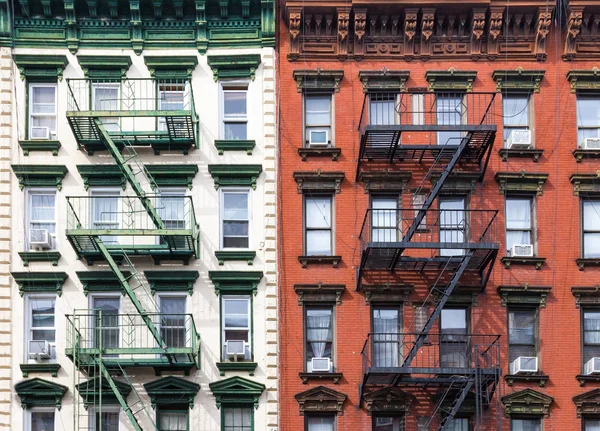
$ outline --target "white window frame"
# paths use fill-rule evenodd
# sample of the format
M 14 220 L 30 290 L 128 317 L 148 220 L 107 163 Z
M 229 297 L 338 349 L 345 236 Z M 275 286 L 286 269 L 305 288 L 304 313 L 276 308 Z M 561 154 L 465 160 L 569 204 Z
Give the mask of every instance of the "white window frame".
M 103 405 L 101 409 L 101 413 L 118 413 L 117 431 L 121 431 L 121 408 L 118 406 L 112 406 L 108 405 L 108 406 Z M 89 408 L 89 419 L 88 417 L 89 425 L 89 431 L 97 431 L 96 415 L 96 411 L 97 407 L 93 406 Z
M 89 317 L 90 321 L 88 327 L 93 328 L 92 331 L 95 332 L 96 330 L 95 325 L 94 306 L 94 299 L 99 298 L 118 298 L 119 302 L 119 308 L 117 313 L 119 316 L 123 314 L 123 306 L 122 295 L 120 291 L 116 291 L 112 292 L 95 292 L 89 294 L 89 305 L 88 309 L 90 310 Z M 120 319 L 117 319 L 118 335 L 118 348 L 120 348 L 122 339 L 121 330 L 121 323 Z M 95 338 L 93 338 L 87 341 L 91 344 L 87 348 L 95 348 Z M 110 355 L 111 358 L 119 356 L 117 355 Z
M 335 228 L 336 224 L 335 213 L 335 196 L 331 193 L 315 193 L 315 196 L 304 194 L 303 199 L 303 254 L 308 256 L 308 236 L 307 234 L 309 230 L 328 230 L 330 235 L 330 254 L 325 256 L 335 256 L 336 252 L 336 247 Z M 308 227 L 307 206 L 307 199 L 314 199 L 317 198 L 328 198 L 330 201 L 330 225 L 329 229 L 321 228 L 314 228 Z M 322 255 L 313 255 L 317 257 Z
M 596 207 L 596 206 L 600 208 L 600 199 L 590 198 L 582 198 L 580 203 L 581 225 L 581 258 L 589 258 L 594 259 L 597 257 L 589 255 L 585 248 L 586 239 L 586 235 L 592 235 L 600 233 L 600 225 L 596 229 L 592 228 L 585 229 L 585 211 L 586 203 Z
M 116 110 L 122 109 L 122 105 L 121 82 L 91 82 L 91 95 L 92 93 L 91 102 L 91 109 L 94 111 L 102 111 L 102 109 L 96 108 L 96 89 L 117 89 L 118 93 L 117 97 L 118 105 Z M 108 132 L 112 132 L 119 131 L 121 127 L 120 117 L 104 117 L 100 118 L 103 124 Z M 112 127 L 116 125 L 116 129 Z
M 328 133 L 326 145 L 320 144 L 316 147 L 326 147 L 331 148 L 335 147 L 334 106 L 334 101 L 333 92 L 304 92 L 302 100 L 303 130 L 303 148 L 311 148 L 310 140 L 308 138 L 308 131 L 309 129 L 317 131 L 325 131 Z M 318 97 L 328 97 L 330 102 L 329 105 L 329 124 L 323 124 L 307 125 L 307 100 L 311 98 L 311 96 Z
M 505 232 L 506 252 L 507 256 L 511 247 L 508 247 L 508 232 L 529 232 L 529 243 L 533 248 L 533 255 L 537 257 L 536 224 L 536 201 L 535 196 L 526 194 L 521 195 L 519 194 L 509 194 L 505 196 Z M 510 200 L 529 200 L 530 221 L 530 225 L 528 229 L 524 228 L 523 229 L 509 228 L 507 221 L 507 202 Z
M 250 82 L 243 80 L 241 81 L 221 81 L 219 87 L 219 136 L 223 139 L 227 139 L 225 135 L 225 123 L 242 123 L 246 124 L 246 140 L 251 139 L 250 126 L 249 103 L 249 98 Z M 226 117 L 225 114 L 225 92 L 245 92 L 246 96 L 246 115 L 242 116 Z
M 252 218 L 252 194 L 253 190 L 250 188 L 230 188 L 226 187 L 220 189 L 219 199 L 220 201 L 219 205 L 220 209 L 219 214 L 219 224 L 220 228 L 219 237 L 219 245 L 221 250 L 252 250 L 252 227 L 253 223 Z M 244 248 L 240 247 L 224 247 L 224 216 L 225 212 L 224 203 L 224 196 L 226 193 L 239 194 L 246 194 L 248 198 L 248 247 Z
M 39 412 L 52 412 L 54 415 L 54 430 L 57 431 L 56 422 L 56 407 L 35 407 L 24 410 L 24 431 L 31 431 L 32 427 L 32 413 Z
M 226 333 L 225 320 L 226 313 L 225 312 L 225 300 L 246 300 L 248 307 L 248 327 L 246 328 L 238 327 L 228 328 L 226 329 L 241 331 L 248 330 L 248 340 L 246 347 L 248 351 L 249 357 L 244 357 L 243 361 L 252 361 L 253 357 L 253 345 L 252 341 L 253 331 L 253 319 L 252 310 L 253 306 L 252 302 L 252 298 L 250 294 L 246 295 L 230 295 L 226 294 L 221 296 L 221 350 L 222 361 L 227 362 L 231 360 L 225 355 L 226 341 L 227 341 L 225 333 Z
M 34 330 L 33 323 L 33 304 L 36 300 L 43 299 L 53 299 L 55 303 L 54 314 L 54 322 L 55 342 L 48 342 L 52 348 L 52 354 L 50 359 L 44 360 L 44 363 L 55 363 L 57 359 L 56 351 L 56 345 L 58 337 L 57 325 L 57 295 L 53 294 L 38 294 L 32 293 L 25 295 L 25 324 L 24 363 L 39 363 L 34 360 L 29 358 L 28 353 L 29 345 L 29 341 L 33 340 L 32 335 L 32 331 Z M 48 327 L 41 327 L 35 329 L 44 329 L 42 328 L 51 329 Z
M 57 232 L 58 232 L 58 194 L 56 189 L 52 188 L 26 188 L 26 215 L 25 238 L 25 245 L 26 247 L 25 251 L 30 251 L 30 243 L 29 236 L 31 228 L 33 208 L 32 199 L 32 195 L 54 195 L 55 200 L 54 203 L 54 220 L 47 223 L 48 224 L 54 223 L 55 231 L 51 236 L 53 241 L 53 246 L 51 250 L 59 250 L 59 244 Z M 45 221 L 35 221 L 42 223 Z
M 396 110 L 399 102 L 399 95 L 397 92 L 389 91 L 385 91 L 380 91 L 369 92 L 369 125 L 398 125 L 400 116 Z M 392 123 L 374 123 L 372 120 L 372 116 L 374 115 L 373 108 L 383 102 L 393 102 L 392 111 Z M 379 98 L 388 97 L 393 95 L 393 100 L 372 100 Z
M 534 121 L 533 110 L 533 99 L 531 93 L 522 93 L 508 92 L 503 94 L 502 102 L 503 128 L 503 134 L 505 129 L 520 130 L 526 130 L 531 132 L 531 146 L 534 147 L 534 129 L 533 125 Z M 526 123 L 517 124 L 509 125 L 511 124 L 506 124 L 505 120 L 508 114 L 509 113 L 504 112 L 504 100 L 507 99 L 511 99 L 522 98 L 527 98 L 527 114 Z M 508 148 L 508 137 L 506 140 L 503 136 L 504 148 Z M 520 113 L 516 113 L 517 115 Z
M 580 146 L 583 142 L 580 140 L 579 136 L 580 130 L 596 130 L 596 137 L 600 137 L 600 122 L 594 126 L 584 126 L 582 125 L 578 114 L 579 110 L 579 104 L 580 100 L 592 100 L 599 104 L 600 104 L 600 97 L 593 93 L 585 94 L 577 94 L 576 101 L 576 112 L 577 130 L 577 148 L 580 148 Z
M 185 217 L 185 209 L 187 193 L 187 189 L 183 187 L 165 187 L 160 189 L 159 197 L 183 197 L 183 218 L 182 220 L 186 226 L 185 227 L 187 230 L 189 227 L 187 221 Z M 165 211 L 161 209 L 159 204 L 157 211 L 160 217 L 163 222 L 167 219 L 163 216 Z M 161 237 L 157 237 L 156 244 L 161 244 Z M 173 221 L 170 218 L 169 221 Z M 191 201 L 189 204 L 191 205 Z
M 94 197 L 117 197 L 117 219 L 115 223 L 115 229 L 121 229 L 121 219 L 119 215 L 122 210 L 121 188 L 115 187 L 90 187 L 88 191 L 89 193 L 90 204 L 88 209 L 89 213 L 89 225 L 90 229 L 95 229 L 95 208 Z M 116 236 L 106 236 L 109 237 L 113 237 L 109 243 L 109 246 L 113 242 L 120 245 L 120 237 L 115 235 Z M 102 241 L 103 236 L 99 237 Z M 108 239 L 110 238 L 103 238 Z
M 55 83 L 29 83 L 28 92 L 28 131 L 28 139 L 43 140 L 43 139 L 31 138 L 32 134 L 31 130 L 33 124 L 32 117 L 54 117 L 54 130 L 49 130 L 49 139 L 52 140 L 52 139 L 56 140 L 58 135 L 57 133 L 58 125 L 58 85 Z M 33 87 L 44 88 L 54 88 L 55 99 L 54 102 L 54 113 L 34 114 L 33 111 Z
M 163 94 L 169 94 L 182 93 L 182 101 L 183 105 L 181 110 L 185 110 L 186 107 L 189 103 L 188 99 L 189 97 L 189 90 L 190 82 L 189 80 L 184 83 L 180 83 L 178 82 L 174 83 L 168 81 L 179 81 L 174 79 L 173 80 L 165 79 L 156 79 L 157 105 L 157 110 L 161 111 L 163 110 L 162 105 L 163 100 L 161 96 Z M 166 117 L 157 117 L 157 131 L 167 131 L 166 122 Z M 184 87 L 180 90 L 176 91 L 172 90 L 162 90 L 161 87 L 164 86 L 178 86 L 181 85 Z
M 161 300 L 164 298 L 180 298 L 184 299 L 185 305 L 183 314 L 186 315 L 191 314 L 191 312 L 188 298 L 189 296 L 187 292 L 160 292 L 156 294 L 156 301 L 159 314 L 161 311 Z M 186 347 L 191 347 L 191 337 L 188 339 L 187 335 L 190 333 L 190 329 L 191 320 L 187 320 L 187 315 L 184 319 L 185 330 L 186 340 Z M 159 331 L 161 325 L 159 323 Z

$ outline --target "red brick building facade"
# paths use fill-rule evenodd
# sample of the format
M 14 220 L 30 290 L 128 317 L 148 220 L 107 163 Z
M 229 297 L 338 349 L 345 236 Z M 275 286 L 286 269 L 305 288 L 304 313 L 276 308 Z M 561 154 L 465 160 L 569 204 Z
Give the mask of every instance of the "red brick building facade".
M 409 2 L 371 1 L 288 1 L 280 3 L 279 48 L 280 141 L 279 242 L 281 296 L 280 319 L 280 427 L 281 431 L 428 430 L 600 430 L 600 379 L 594 358 L 600 355 L 600 139 L 600 35 L 598 25 L 600 1 L 543 2 L 539 1 Z

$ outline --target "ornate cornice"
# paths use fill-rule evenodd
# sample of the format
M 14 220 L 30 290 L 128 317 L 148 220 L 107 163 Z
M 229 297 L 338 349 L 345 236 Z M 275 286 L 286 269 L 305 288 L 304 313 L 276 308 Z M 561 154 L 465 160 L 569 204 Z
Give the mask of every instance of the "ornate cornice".
M 544 308 L 546 305 L 546 300 L 551 290 L 551 286 L 530 286 L 526 283 L 522 285 L 502 285 L 497 288 L 497 291 L 501 298 L 501 303 L 503 307 L 513 304 L 516 305 L 525 305 L 530 304 Z
M 174 292 L 187 291 L 191 296 L 193 293 L 194 285 L 199 276 L 199 271 L 182 271 L 178 270 L 174 271 L 162 271 L 144 271 L 144 274 L 150 285 L 151 293 L 154 294 L 157 292 Z
M 600 388 L 592 390 L 573 397 L 573 401 L 576 406 L 577 412 L 577 417 L 579 418 L 583 416 L 590 415 L 596 416 L 600 415 Z
M 545 173 L 528 173 L 523 170 L 519 172 L 499 172 L 494 176 L 499 186 L 499 193 L 504 194 L 512 192 L 519 192 L 534 193 L 538 196 L 543 196 L 543 187 L 549 175 Z
M 410 294 L 414 288 L 414 284 L 405 284 L 384 283 L 380 284 L 362 284 L 359 290 L 365 293 L 365 301 L 368 306 L 373 303 L 400 304 L 407 304 Z
M 47 55 L 18 54 L 13 57 L 23 81 L 26 77 L 28 81 L 62 81 L 63 73 L 68 64 L 68 60 L 66 56 L 62 55 L 55 55 L 57 56 Z
M 600 169 L 597 173 L 591 174 L 572 174 L 570 177 L 570 181 L 573 186 L 573 195 L 578 196 L 582 193 L 592 193 L 596 194 L 600 193 Z
M 132 63 L 131 56 L 87 56 L 84 55 L 76 57 L 86 77 L 91 78 L 107 78 L 120 79 L 124 78 L 128 70 Z
M 116 395 L 106 379 L 98 377 L 95 377 L 76 385 L 77 391 L 83 401 L 84 407 L 87 410 L 90 405 L 93 406 L 99 403 L 110 405 L 118 405 L 119 401 Z M 112 379 L 121 396 L 126 399 L 132 390 L 131 386 L 125 383 Z
M 298 296 L 298 305 L 304 305 L 305 302 L 315 303 L 334 303 L 341 306 L 342 302 L 341 297 L 346 288 L 345 284 L 324 284 L 320 282 L 316 284 L 298 284 L 294 285 L 294 290 Z
M 62 405 L 62 399 L 68 390 L 66 386 L 38 378 L 26 380 L 16 384 L 13 389 L 21 399 L 21 404 L 22 408 L 27 409 L 34 407 L 54 407 L 60 410 Z
M 62 287 L 68 277 L 68 275 L 64 272 L 10 272 L 18 287 L 19 293 L 22 297 L 25 293 L 54 293 L 61 297 L 62 291 Z
M 99 186 L 104 187 L 121 187 L 124 191 L 126 187 L 126 180 L 124 175 L 119 166 L 113 164 L 107 165 L 77 165 L 77 169 L 83 180 L 83 184 L 86 191 L 90 186 L 93 187 Z
M 410 415 L 410 407 L 415 397 L 409 393 L 405 392 L 398 388 L 391 387 L 388 387 L 365 394 L 363 398 L 368 415 L 390 413 L 395 414 L 402 413 L 406 415 Z
M 208 170 L 213 178 L 216 191 L 221 187 L 234 186 L 247 186 L 252 187 L 255 191 L 257 181 L 262 171 L 262 165 L 208 165 Z
M 347 398 L 347 395 L 323 386 L 319 386 L 295 395 L 296 400 L 299 404 L 299 415 L 303 416 L 307 413 L 332 413 L 340 415 L 343 415 L 343 407 L 344 403 Z
M 254 81 L 256 72 L 261 62 L 261 58 L 259 54 L 247 54 L 245 55 L 209 55 L 207 58 L 208 64 L 211 68 L 213 72 L 213 77 L 215 81 L 222 79 L 249 78 Z
M 152 177 L 155 183 L 159 187 L 186 187 L 191 190 L 193 186 L 193 182 L 194 178 L 198 172 L 198 165 L 194 164 L 179 164 L 175 165 L 171 164 L 149 164 L 145 166 Z
M 123 286 L 116 275 L 111 271 L 77 271 L 76 274 L 83 287 L 84 296 L 87 296 L 89 292 L 121 292 L 124 296 L 125 292 Z M 123 276 L 127 279 L 130 277 L 131 273 L 128 271 L 122 271 Z
M 198 64 L 198 58 L 195 56 L 144 56 L 144 61 L 152 77 L 159 79 L 174 79 L 191 78 L 192 73 Z
M 11 165 L 13 171 L 17 177 L 19 182 L 19 187 L 22 191 L 24 187 L 52 187 L 62 190 L 62 181 L 68 171 L 67 167 L 63 165 Z
M 530 415 L 549 417 L 549 410 L 554 400 L 552 397 L 532 389 L 525 389 L 505 396 L 501 400 L 504 406 L 504 413 L 505 417 L 509 418 L 515 415 Z
M 191 410 L 194 405 L 194 400 L 196 395 L 200 389 L 200 385 L 196 383 L 173 376 L 169 376 L 144 384 L 146 392 L 150 398 L 153 410 L 158 406 L 187 404 Z
M 386 191 L 402 193 L 407 187 L 408 183 L 412 177 L 412 173 L 407 171 L 361 171 L 359 174 L 359 181 L 363 183 L 364 191 L 365 193 L 378 192 L 388 192 Z
M 545 71 L 543 70 L 525 70 L 520 67 L 515 70 L 496 70 L 492 73 L 492 77 L 496 82 L 496 90 L 499 92 L 503 91 L 516 92 L 529 92 L 540 93 L 540 83 L 544 77 Z
M 263 271 L 209 271 L 209 277 L 213 283 L 217 296 L 223 294 L 244 294 L 253 293 L 256 295 L 258 286 L 263 276 Z
M 575 299 L 575 305 L 578 309 L 582 306 L 596 306 L 600 304 L 600 284 L 596 284 L 595 286 L 574 286 L 570 289 Z
M 406 83 L 411 72 L 407 70 L 390 70 L 386 68 L 379 70 L 363 70 L 359 71 L 359 78 L 361 81 L 363 88 L 363 92 L 376 91 L 391 91 L 402 92 L 406 91 Z
M 258 401 L 265 388 L 263 384 L 237 376 L 215 382 L 209 383 L 209 387 L 216 400 L 216 405 L 219 410 L 222 405 L 234 405 L 240 408 L 240 404 L 253 405 L 257 410 L 258 406 Z
M 307 172 L 294 172 L 293 177 L 297 184 L 298 193 L 302 193 L 305 191 L 326 191 L 330 192 L 341 193 L 341 184 L 345 176 L 344 172 L 323 172 L 320 170 Z
M 575 93 L 579 91 L 596 91 L 600 90 L 600 69 L 597 68 L 599 67 L 595 67 L 590 70 L 572 70 L 567 72 L 566 76 L 570 83 L 571 93 Z
M 473 83 L 477 75 L 477 71 L 461 71 L 451 68 L 447 71 L 439 70 L 426 71 L 425 77 L 429 84 L 429 91 L 450 90 L 457 90 L 471 92 Z
M 563 59 L 567 61 L 582 60 L 598 60 L 598 44 L 600 41 L 600 29 L 598 25 L 596 6 L 593 2 L 578 2 L 570 2 L 566 26 L 565 42 L 565 46 L 563 54 Z
M 297 92 L 301 92 L 305 90 L 329 90 L 337 92 L 340 92 L 340 84 L 344 74 L 344 70 L 324 70 L 319 67 L 314 70 L 296 70 L 292 73 L 297 86 Z

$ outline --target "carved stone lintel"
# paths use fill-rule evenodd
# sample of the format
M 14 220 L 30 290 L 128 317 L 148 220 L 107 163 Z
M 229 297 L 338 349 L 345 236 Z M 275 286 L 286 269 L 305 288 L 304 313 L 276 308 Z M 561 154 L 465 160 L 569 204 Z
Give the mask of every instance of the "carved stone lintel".
M 341 193 L 341 184 L 344 178 L 344 172 L 322 172 L 319 170 L 312 172 L 294 172 L 293 176 L 297 184 L 298 194 L 308 190 L 313 191 L 329 191 L 334 192 L 337 194 Z
M 299 372 L 299 376 L 303 384 L 307 384 L 311 380 L 331 380 L 334 384 L 338 384 L 343 376 L 343 374 L 338 372 Z
M 304 89 L 309 89 L 332 90 L 336 92 L 340 92 L 340 85 L 344 74 L 343 70 L 324 70 L 320 68 L 313 70 L 297 70 L 293 72 L 294 79 L 296 80 L 297 90 L 300 94 Z
M 538 374 L 529 374 L 505 375 L 504 378 L 508 386 L 512 386 L 516 383 L 520 383 L 537 382 L 540 388 L 544 388 L 549 379 L 549 376 L 542 374 L 536 373 Z
M 545 173 L 528 173 L 523 170 L 519 172 L 499 172 L 494 176 L 499 185 L 499 194 L 506 194 L 506 192 L 529 192 L 534 193 L 538 196 L 543 196 L 543 187 L 549 175 Z
M 579 419 L 583 415 L 600 415 L 600 388 L 597 388 L 579 395 L 573 397 L 573 401 L 576 406 L 577 412 L 577 416 Z
M 564 51 L 563 58 L 566 60 L 571 60 L 575 58 L 577 51 L 577 39 L 581 32 L 583 15 L 583 6 L 577 7 L 572 7 L 569 15 L 567 26 L 565 49 Z
M 385 191 L 402 193 L 406 188 L 412 176 L 410 172 L 403 171 L 401 172 L 360 172 L 359 179 L 363 184 L 365 193 L 368 193 L 376 191 Z
M 582 306 L 580 305 L 597 306 L 600 302 L 600 284 L 596 284 L 595 286 L 575 286 L 570 289 L 575 299 L 575 305 L 578 310 Z
M 332 413 L 340 415 L 343 415 L 343 407 L 344 403 L 347 398 L 347 395 L 329 388 L 323 386 L 319 386 L 297 394 L 294 396 L 299 404 L 299 415 L 303 416 L 307 413 Z
M 573 195 L 578 196 L 582 193 L 596 193 L 600 192 L 600 184 L 598 184 L 600 177 L 600 170 L 593 174 L 574 174 L 570 176 L 570 181 L 573 185 Z
M 341 306 L 342 302 L 341 298 L 346 287 L 342 284 L 324 284 L 320 282 L 316 284 L 298 284 L 294 285 L 294 289 L 298 296 L 298 305 L 302 306 L 306 302 L 321 302 L 334 303 Z
M 361 287 L 361 291 L 365 293 L 365 301 L 366 305 L 371 305 L 372 303 L 379 302 L 403 304 L 408 304 L 409 297 L 414 287 L 412 284 L 363 284 Z
M 523 414 L 528 415 L 536 415 L 548 417 L 550 408 L 554 400 L 552 397 L 529 388 L 502 397 L 502 402 L 504 406 L 504 411 L 505 417 L 509 418 L 514 415 L 519 415 Z
M 309 264 L 323 264 L 330 265 L 334 268 L 338 267 L 341 260 L 341 256 L 299 256 L 298 259 L 301 264 L 302 268 L 307 268 Z
M 529 286 L 526 282 L 524 285 L 516 286 L 501 285 L 496 289 L 501 298 L 501 305 L 505 307 L 510 304 L 517 304 L 522 305 L 529 304 L 545 308 L 547 297 L 551 290 L 551 286 Z
M 363 398 L 368 415 L 370 416 L 374 413 L 378 414 L 389 413 L 395 414 L 400 413 L 406 415 L 410 415 L 410 407 L 414 399 L 414 396 L 395 387 L 387 387 L 365 394 Z

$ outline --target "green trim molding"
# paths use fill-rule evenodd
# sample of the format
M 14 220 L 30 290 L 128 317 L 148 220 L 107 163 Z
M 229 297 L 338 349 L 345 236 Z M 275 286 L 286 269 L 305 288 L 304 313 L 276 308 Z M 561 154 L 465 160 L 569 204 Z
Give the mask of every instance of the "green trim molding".
M 554 399 L 546 394 L 528 388 L 523 390 L 512 393 L 501 398 L 501 401 L 504 406 L 504 413 L 505 417 L 509 418 L 516 415 L 517 416 L 523 415 L 528 416 L 549 417 L 549 411 Z
M 199 271 L 183 271 L 177 270 L 175 271 L 144 271 L 144 274 L 150 286 L 152 295 L 153 295 L 157 292 L 174 292 L 187 291 L 191 296 L 193 293 L 194 285 L 199 276 Z
M 102 377 L 96 377 L 76 385 L 77 390 L 83 401 L 84 408 L 87 410 L 89 406 L 96 406 L 101 399 L 102 405 L 119 405 L 119 400 L 106 379 Z M 112 379 L 122 397 L 126 400 L 132 389 L 131 385 Z
M 194 164 L 179 164 L 177 165 L 162 164 L 158 165 L 144 165 L 154 180 L 158 187 L 186 187 L 191 190 L 193 186 L 193 180 L 198 172 L 198 165 Z
M 255 74 L 261 62 L 261 58 L 259 54 L 248 54 L 244 55 L 210 55 L 207 57 L 207 61 L 213 72 L 213 77 L 215 81 L 222 79 L 230 79 L 249 78 L 254 81 L 255 77 Z
M 14 60 L 18 68 L 21 80 L 27 79 L 30 82 L 52 82 L 61 81 L 63 77 L 63 73 L 69 62 L 65 55 L 44 55 L 22 54 L 14 55 Z
M 256 295 L 258 286 L 263 276 L 263 271 L 209 271 L 209 277 L 214 284 L 215 292 L 218 296 L 222 294 L 247 294 L 251 292 Z
M 596 66 L 590 70 L 574 70 L 567 72 L 566 77 L 569 80 L 570 84 L 571 93 L 575 93 L 579 91 L 600 91 L 600 71 Z
M 542 308 L 546 308 L 547 297 L 551 291 L 551 286 L 530 286 L 527 282 L 522 285 L 502 285 L 497 288 L 497 291 L 501 298 L 501 304 L 504 308 L 508 305 L 534 305 Z
M 543 196 L 543 187 L 549 176 L 547 173 L 528 173 L 522 169 L 520 172 L 499 172 L 494 176 L 499 186 L 499 194 L 514 193 L 534 193 L 538 196 Z
M 60 410 L 62 405 L 62 398 L 69 389 L 65 386 L 38 378 L 26 380 L 15 385 L 14 390 L 21 399 L 21 404 L 22 408 L 27 409 L 33 407 L 54 407 Z
M 125 293 L 122 285 L 116 275 L 111 271 L 77 271 L 76 274 L 83 287 L 84 296 L 87 296 L 89 292 L 119 292 L 124 295 Z M 122 271 L 122 273 L 125 278 L 129 278 L 131 274 L 129 271 Z
M 250 376 L 254 376 L 254 372 L 258 365 L 256 362 L 217 362 L 216 365 L 220 373 L 220 376 L 225 376 L 226 371 L 235 371 L 248 372 Z
M 53 156 L 57 156 L 61 145 L 60 141 L 56 140 L 19 140 L 19 144 L 23 152 L 24 156 L 29 156 L 30 152 L 42 152 L 46 151 L 51 152 Z
M 297 70 L 293 71 L 293 77 L 296 82 L 297 92 L 300 93 L 306 90 L 317 90 L 339 92 L 340 90 L 341 81 L 344 75 L 344 70 L 323 70 L 320 68 L 313 70 Z
M 473 83 L 477 75 L 477 71 L 461 71 L 457 70 L 452 67 L 446 71 L 440 70 L 427 71 L 425 74 L 425 78 L 429 84 L 428 91 L 438 91 L 451 90 L 472 92 Z
M 41 363 L 36 363 L 20 364 L 20 369 L 24 378 L 28 377 L 30 373 L 48 373 L 52 375 L 52 377 L 57 377 L 60 369 L 61 365 L 57 363 L 47 362 L 39 362 Z
M 507 91 L 511 93 L 516 92 L 528 92 L 540 93 L 540 84 L 545 74 L 545 70 L 525 70 L 520 67 L 515 70 L 496 70 L 492 73 L 492 77 L 496 83 L 496 89 L 498 92 Z
M 219 265 L 224 265 L 224 261 L 246 261 L 248 265 L 253 265 L 253 261 L 256 256 L 256 251 L 251 250 L 247 251 L 243 250 L 219 250 L 214 252 L 217 259 Z
M 17 177 L 19 182 L 19 187 L 22 191 L 24 187 L 55 187 L 60 191 L 62 188 L 62 182 L 69 169 L 64 165 L 11 165 L 13 171 Z
M 18 286 L 20 296 L 22 296 L 26 293 L 54 293 L 61 297 L 62 293 L 62 287 L 68 277 L 68 275 L 64 272 L 11 272 L 11 274 Z
M 257 164 L 249 165 L 208 165 L 208 170 L 213 178 L 216 191 L 221 187 L 234 186 L 251 186 L 255 191 L 257 181 L 262 171 L 262 165 Z
M 200 385 L 196 383 L 173 376 L 168 376 L 143 385 L 147 393 L 151 400 L 151 405 L 154 410 L 157 406 L 188 404 L 190 409 L 193 408 L 196 395 L 200 389 Z
M 81 56 L 77 56 L 78 61 L 83 71 L 86 78 L 95 79 L 121 79 L 125 77 L 127 71 L 130 67 L 132 63 L 130 56 L 107 56 L 103 55 L 89 56 L 83 55 Z
M 246 151 L 247 155 L 252 155 L 252 152 L 255 146 L 255 140 L 215 140 L 214 144 L 218 151 L 218 155 L 223 155 L 225 151 Z
M 226 379 L 209 383 L 209 387 L 216 399 L 216 405 L 219 410 L 222 405 L 232 405 L 249 404 L 254 405 L 256 410 L 258 407 L 258 401 L 262 393 L 265 389 L 265 385 L 237 376 Z
M 18 253 L 22 260 L 23 266 L 28 267 L 30 262 L 51 262 L 53 266 L 57 266 L 58 262 L 61 256 L 60 252 L 56 251 L 45 251 L 39 252 L 33 251 L 35 252 L 20 252 Z
M 194 70 L 198 64 L 198 60 L 197 56 L 144 56 L 144 61 L 152 77 L 156 79 L 183 79 L 190 78 Z
M 410 71 L 404 70 L 394 70 L 382 69 L 380 70 L 365 70 L 359 71 L 359 78 L 362 84 L 363 90 L 366 93 L 370 91 L 374 92 L 381 91 L 385 91 L 406 92 L 406 82 L 410 76 Z
M 125 190 L 126 188 L 126 178 L 117 164 L 106 164 L 92 165 L 88 164 L 86 165 L 77 165 L 77 169 L 81 177 L 82 177 L 85 190 L 88 190 L 89 187 L 119 187 Z

